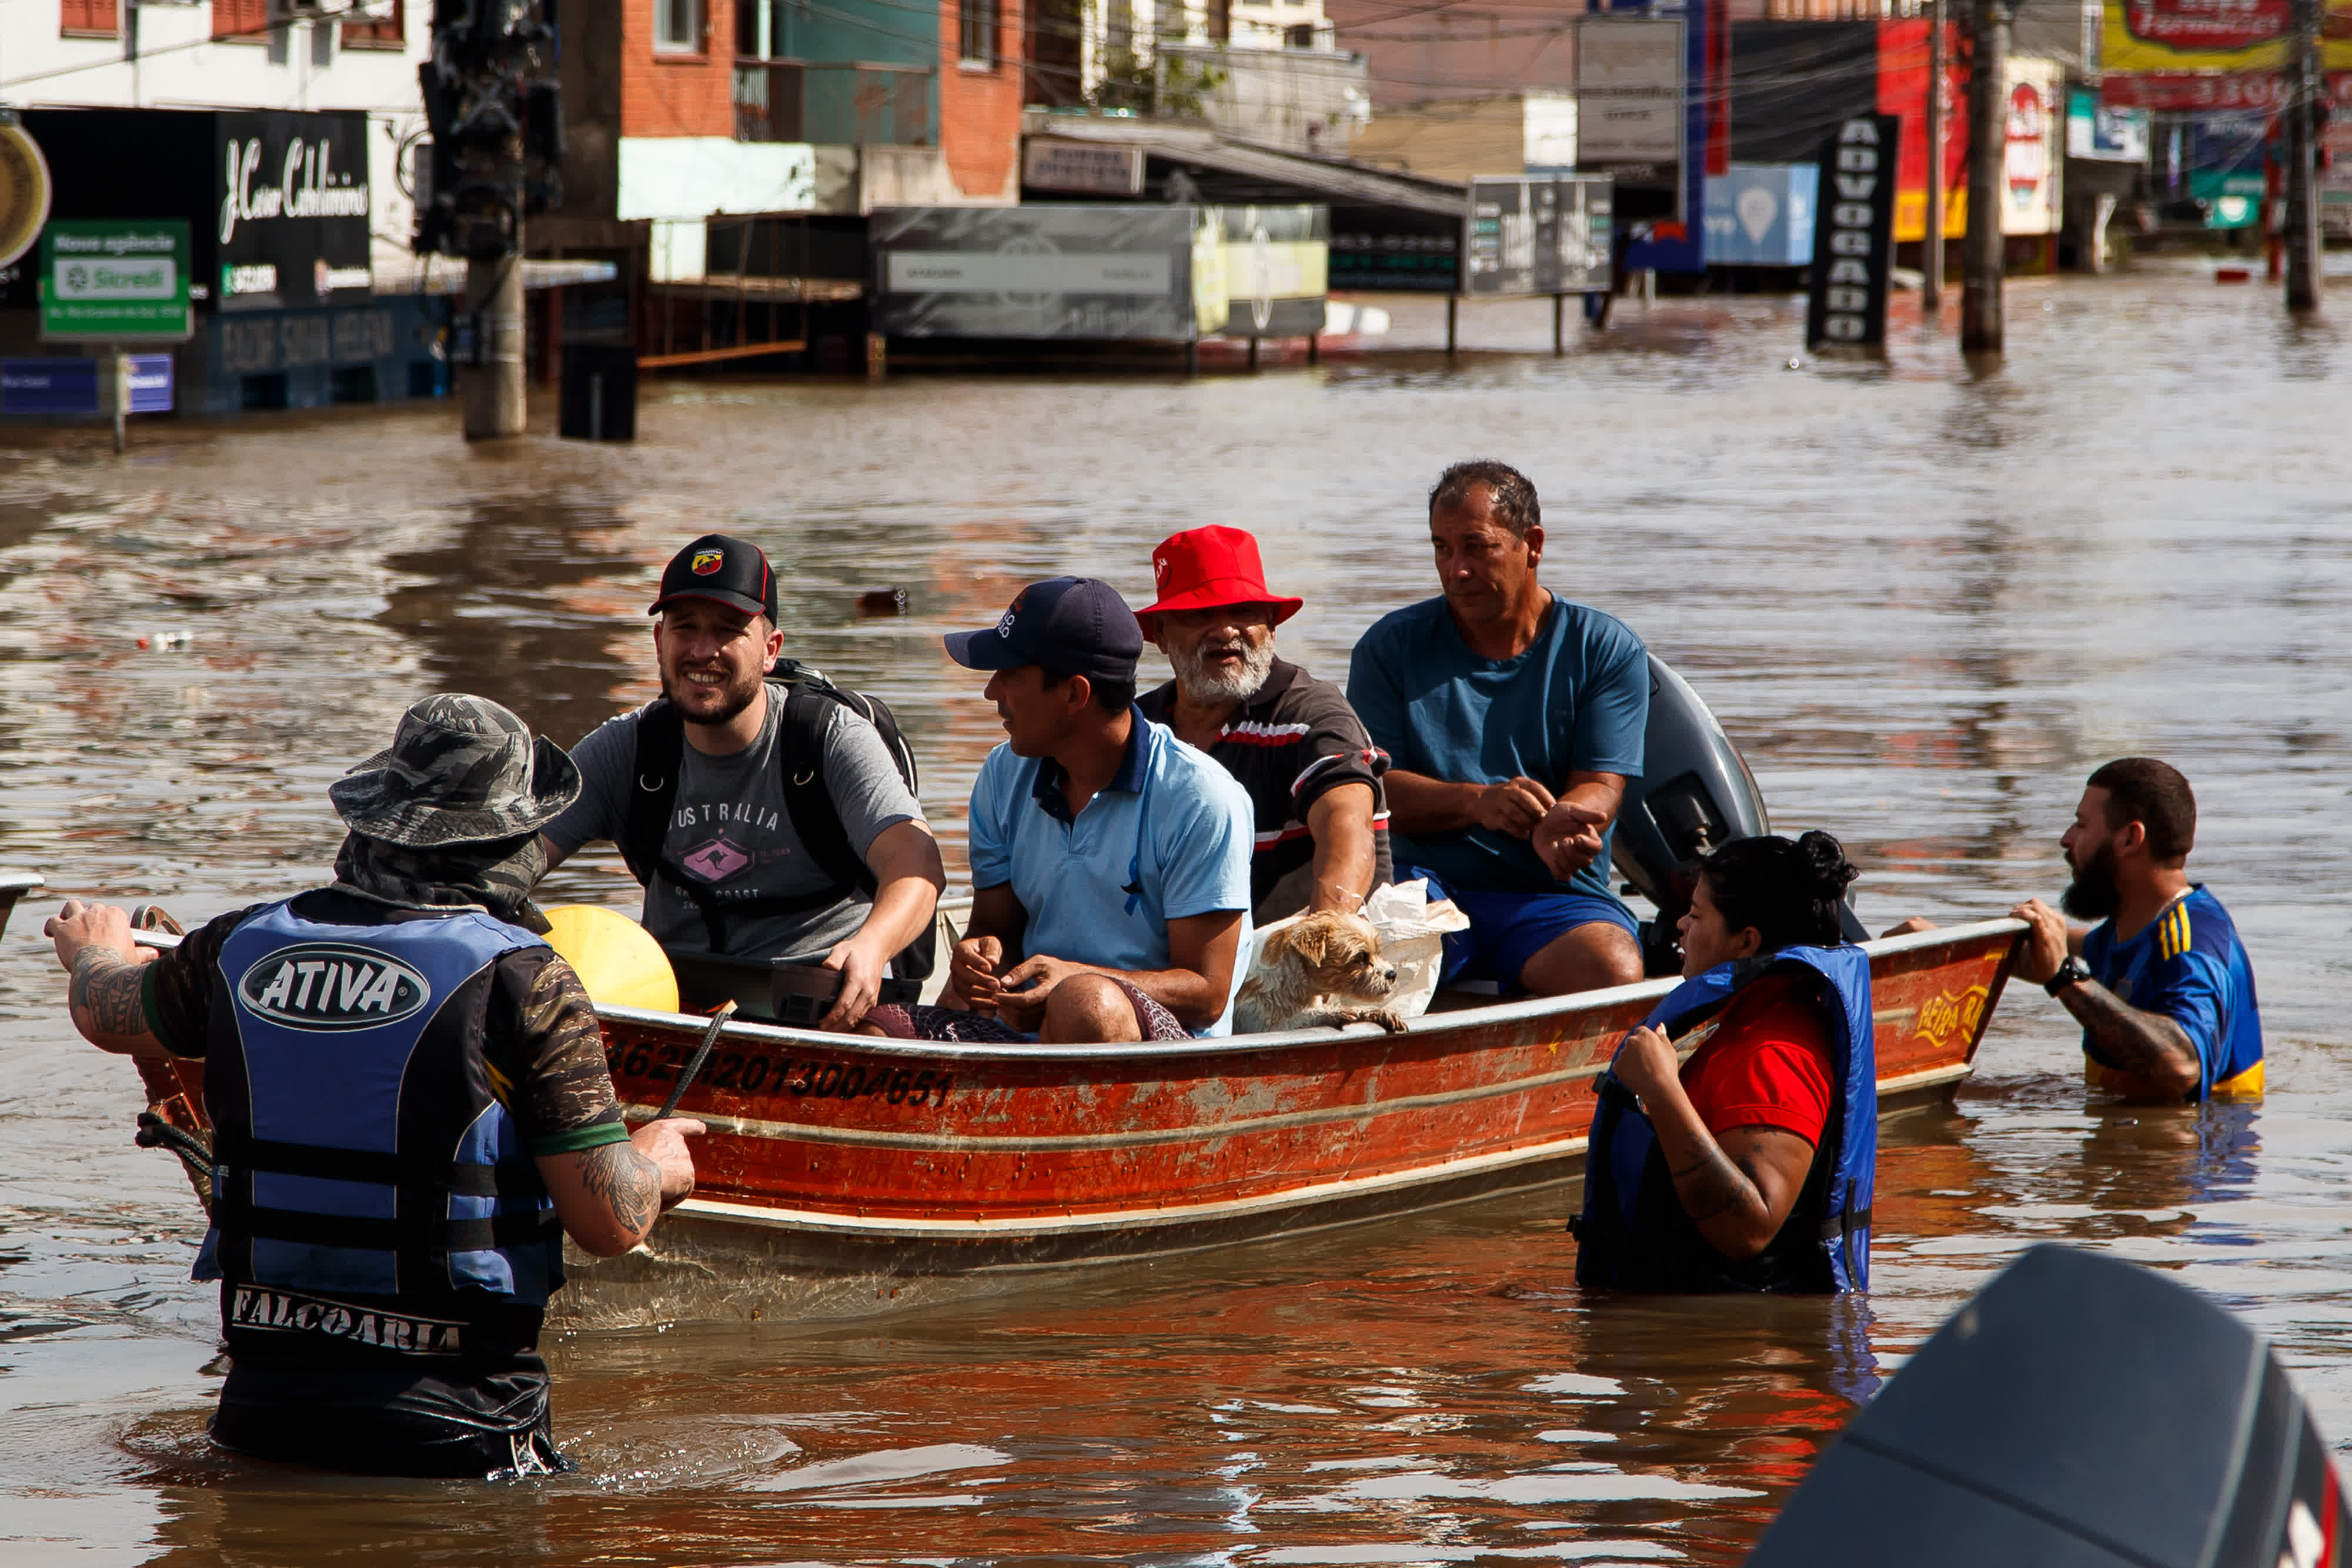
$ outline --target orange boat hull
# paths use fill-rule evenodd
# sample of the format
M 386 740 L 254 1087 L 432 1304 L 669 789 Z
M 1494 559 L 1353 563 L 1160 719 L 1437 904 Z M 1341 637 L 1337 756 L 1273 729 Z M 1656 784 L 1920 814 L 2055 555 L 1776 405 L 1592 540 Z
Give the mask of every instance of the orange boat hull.
M 856 1039 L 743 1024 L 727 1027 L 678 1109 L 709 1124 L 697 1149 L 698 1190 L 659 1230 L 650 1250 L 699 1272 L 729 1249 L 757 1272 L 891 1280 L 1141 1254 L 1294 1232 L 1578 1177 L 1594 1105 L 1594 1082 L 1619 1039 L 1672 984 L 1664 982 L 1428 1016 L 1399 1036 L 1368 1027 L 1125 1047 L 982 1046 Z M 2021 925 L 2001 920 L 1870 945 L 1881 1108 L 1889 1113 L 1945 1094 L 1966 1075 L 2007 977 Z M 699 1040 L 700 1027 L 683 1017 L 611 1010 L 604 1019 L 614 1079 L 632 1122 L 653 1115 Z M 565 1296 L 598 1321 L 604 1284 L 654 1283 L 646 1255 L 589 1268 Z

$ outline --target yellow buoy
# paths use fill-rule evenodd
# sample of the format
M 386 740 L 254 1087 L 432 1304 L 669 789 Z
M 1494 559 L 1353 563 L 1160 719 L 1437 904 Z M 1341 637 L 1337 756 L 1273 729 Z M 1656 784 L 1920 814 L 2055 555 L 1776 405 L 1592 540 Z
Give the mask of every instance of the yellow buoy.
M 547 942 L 574 969 L 592 1000 L 601 1006 L 618 1006 L 676 1013 L 679 1009 L 679 992 L 671 965 L 656 941 L 638 924 L 613 909 L 584 905 L 564 905 L 543 911 L 550 925 Z

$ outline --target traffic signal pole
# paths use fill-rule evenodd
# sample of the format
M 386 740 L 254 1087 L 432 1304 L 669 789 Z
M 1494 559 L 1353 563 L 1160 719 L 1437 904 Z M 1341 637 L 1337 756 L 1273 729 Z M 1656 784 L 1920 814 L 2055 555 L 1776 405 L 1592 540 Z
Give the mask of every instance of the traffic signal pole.
M 2320 308 L 2323 283 L 2321 232 L 2316 175 L 2317 163 L 2316 130 L 2324 87 L 2317 57 L 2321 0 L 2294 0 L 2294 47 L 2281 120 L 2281 151 L 2284 158 L 2285 211 L 2285 304 L 2292 312 L 2315 312 Z
M 434 56 L 419 68 L 420 85 L 431 138 L 431 162 L 411 246 L 418 253 L 461 256 L 468 263 L 460 340 L 470 340 L 473 352 L 461 358 L 464 434 L 468 441 L 520 436 L 526 430 L 525 332 L 521 273 L 525 216 L 560 201 L 563 132 L 558 86 L 551 77 L 555 57 L 555 0 L 433 0 Z
M 1961 346 L 1964 355 L 2001 355 L 2004 337 L 2002 287 L 2005 250 L 2002 230 L 2002 166 L 2006 145 L 2005 78 L 2011 11 L 2005 0 L 1970 0 L 1973 24 L 1969 101 L 1968 219 L 1963 248 L 1964 270 Z

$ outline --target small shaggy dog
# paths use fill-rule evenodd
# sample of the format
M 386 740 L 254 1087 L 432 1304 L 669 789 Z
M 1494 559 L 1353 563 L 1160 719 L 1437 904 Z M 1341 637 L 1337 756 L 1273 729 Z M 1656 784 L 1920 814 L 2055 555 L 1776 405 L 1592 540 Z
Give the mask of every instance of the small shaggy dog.
M 1405 1030 L 1405 1020 L 1382 1005 L 1397 979 L 1397 968 L 1381 958 L 1379 934 L 1369 922 L 1357 915 L 1321 911 L 1261 936 L 1255 963 L 1235 998 L 1234 1032 L 1253 1033 L 1324 1025 L 1371 1022 L 1392 1033 Z

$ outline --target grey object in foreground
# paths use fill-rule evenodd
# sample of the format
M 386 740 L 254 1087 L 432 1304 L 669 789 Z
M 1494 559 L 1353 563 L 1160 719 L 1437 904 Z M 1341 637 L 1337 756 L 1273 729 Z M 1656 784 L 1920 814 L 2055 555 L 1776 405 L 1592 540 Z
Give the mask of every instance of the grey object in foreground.
M 2001 1274 L 1940 1329 L 1819 1461 L 1748 1560 L 1748 1568 L 2032 1564 L 2070 1568 L 2312 1568 L 2333 1563 L 2352 1531 L 2326 1445 L 2263 1337 L 2203 1296 L 2155 1271 L 2104 1255 L 2042 1245 Z

